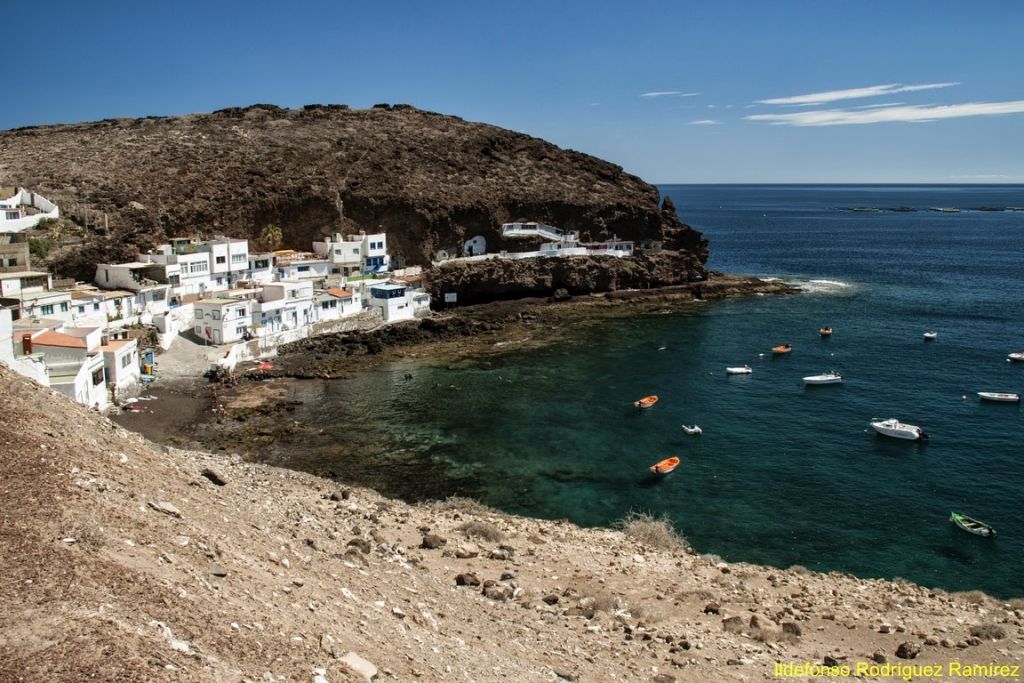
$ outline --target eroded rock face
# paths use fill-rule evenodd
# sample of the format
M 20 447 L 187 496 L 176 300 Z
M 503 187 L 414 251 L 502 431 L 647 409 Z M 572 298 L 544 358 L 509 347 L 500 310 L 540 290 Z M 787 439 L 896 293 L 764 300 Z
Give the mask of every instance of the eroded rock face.
M 267 104 L 185 116 L 113 119 L 90 123 L 25 128 L 0 133 L 0 174 L 7 183 L 30 187 L 60 204 L 65 215 L 88 216 L 95 235 L 86 247 L 58 254 L 56 265 L 62 274 L 92 279 L 94 262 L 131 258 L 138 249 L 147 250 L 171 236 L 223 234 L 254 239 L 269 222 L 281 227 L 284 247 L 310 249 L 310 242 L 333 232 L 386 229 L 396 263 L 427 265 L 440 250 L 458 253 L 465 240 L 480 235 L 491 250 L 519 245 L 503 245 L 499 225 L 510 220 L 536 220 L 579 232 L 584 240 L 602 240 L 613 236 L 685 251 L 702 264 L 707 258 L 707 244 L 700 233 L 682 225 L 670 200 L 660 207 L 657 189 L 613 164 L 512 131 L 403 106 L 353 110 L 343 105 L 312 105 L 291 111 Z

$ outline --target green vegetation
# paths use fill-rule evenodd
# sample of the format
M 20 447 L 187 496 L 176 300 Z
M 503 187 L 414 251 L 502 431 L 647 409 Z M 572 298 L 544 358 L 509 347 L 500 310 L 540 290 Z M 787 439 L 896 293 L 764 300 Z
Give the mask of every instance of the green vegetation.
M 46 260 L 55 242 L 53 238 L 28 238 L 29 253 L 34 260 L 42 262 Z
M 270 251 L 276 251 L 280 246 L 283 239 L 283 234 L 281 230 L 277 225 L 270 223 L 265 226 L 261 232 L 260 239 Z

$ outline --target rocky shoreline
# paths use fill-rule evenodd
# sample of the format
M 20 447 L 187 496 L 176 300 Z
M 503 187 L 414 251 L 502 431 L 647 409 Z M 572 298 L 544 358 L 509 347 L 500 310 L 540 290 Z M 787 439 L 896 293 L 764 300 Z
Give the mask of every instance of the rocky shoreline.
M 160 447 L 113 424 L 103 416 L 0 368 L 0 446 L 6 463 L 2 515 L 0 583 L 0 678 L 7 680 L 184 680 L 443 681 L 750 681 L 776 678 L 780 667 L 829 669 L 865 680 L 894 680 L 911 667 L 940 667 L 938 678 L 961 678 L 973 666 L 987 666 L 985 680 L 1015 680 L 1024 654 L 1024 601 L 998 601 L 978 592 L 952 594 L 901 582 L 730 563 L 696 554 L 662 522 L 634 518 L 619 529 L 581 529 L 571 524 L 514 517 L 460 499 L 412 506 L 359 487 L 344 487 L 310 475 L 243 461 L 236 456 Z

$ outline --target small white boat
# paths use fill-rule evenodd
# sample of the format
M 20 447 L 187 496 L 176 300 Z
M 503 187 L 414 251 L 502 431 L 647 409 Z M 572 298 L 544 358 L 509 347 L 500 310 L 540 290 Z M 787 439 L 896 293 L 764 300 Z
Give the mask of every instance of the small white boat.
M 751 374 L 752 370 L 750 366 L 746 365 L 745 366 L 735 367 L 726 367 L 726 373 L 732 375 Z
M 928 437 L 920 427 L 902 422 L 895 418 L 882 420 L 875 418 L 869 424 L 877 433 L 894 438 L 919 441 L 928 439 Z
M 1008 360 L 1011 361 L 1021 362 L 1024 361 L 1024 351 L 1019 352 L 1013 352 L 1008 355 Z
M 803 377 L 804 383 L 810 385 L 817 385 L 838 384 L 842 383 L 842 376 L 837 372 L 830 372 L 812 376 Z
M 1020 394 L 1008 392 L 977 392 L 977 395 L 983 400 L 1005 402 L 1020 402 L 1021 399 Z
M 936 331 L 927 331 L 923 333 L 924 340 L 933 340 L 937 338 L 938 334 Z
M 698 435 L 702 434 L 702 429 L 697 425 L 687 426 L 689 425 L 682 425 L 683 431 L 691 435 Z

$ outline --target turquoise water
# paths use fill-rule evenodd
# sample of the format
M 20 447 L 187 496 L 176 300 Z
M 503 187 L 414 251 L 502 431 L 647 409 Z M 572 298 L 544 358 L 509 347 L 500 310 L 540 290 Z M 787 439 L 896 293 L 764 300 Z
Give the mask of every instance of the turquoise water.
M 308 399 L 296 417 L 328 424 L 337 448 L 299 465 L 327 468 L 411 499 L 465 494 L 511 512 L 605 526 L 635 509 L 669 515 L 696 549 L 732 560 L 903 578 L 946 589 L 982 589 L 1002 597 L 1024 595 L 1024 509 L 1019 498 L 1024 485 L 1023 415 L 1018 405 L 979 403 L 976 390 L 1023 391 L 1024 363 L 1006 363 L 1007 352 L 1024 349 L 1024 212 L 854 213 L 842 207 L 1024 206 L 1024 187 L 665 186 L 685 221 L 703 230 L 711 242 L 713 269 L 781 277 L 801 283 L 808 291 L 796 297 L 756 297 L 690 306 L 665 314 L 580 327 L 561 345 L 449 365 L 403 364 L 348 380 L 307 385 Z M 926 445 L 885 439 L 866 428 L 870 417 L 896 417 L 921 426 L 932 436 Z M 974 538 L 946 523 L 952 509 L 995 525 L 997 539 Z M 805 388 L 800 377 L 835 369 L 844 375 L 844 385 Z M 657 480 L 647 475 L 647 466 L 671 454 L 683 458 L 677 472 Z M 639 414 L 631 401 L 653 392 L 662 398 L 655 407 Z M 751 376 L 726 377 L 724 367 L 747 363 L 755 370 Z M 794 345 L 792 354 L 772 358 L 769 348 L 781 342 Z M 699 423 L 703 436 L 688 436 L 679 427 Z M 822 339 L 816 331 L 824 324 L 835 328 L 833 337 Z M 921 339 L 928 328 L 940 333 L 933 343 Z

